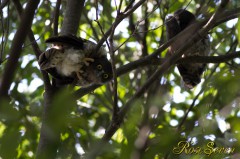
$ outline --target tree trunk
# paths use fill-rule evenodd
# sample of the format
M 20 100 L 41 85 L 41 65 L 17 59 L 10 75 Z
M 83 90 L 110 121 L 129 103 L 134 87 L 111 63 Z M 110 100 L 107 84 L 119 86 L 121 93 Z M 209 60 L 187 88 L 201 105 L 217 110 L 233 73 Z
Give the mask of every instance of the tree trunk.
M 56 127 L 52 121 L 53 113 L 54 113 L 55 118 L 60 119 L 62 115 L 67 115 L 68 111 L 64 112 L 67 114 L 64 114 L 56 112 L 52 112 L 51 110 L 59 110 L 56 108 L 52 108 L 57 106 L 61 107 L 65 107 L 65 105 L 53 105 L 53 98 L 56 93 L 59 89 L 55 86 L 54 85 L 49 88 L 45 88 L 44 103 L 43 118 L 41 130 L 40 135 L 40 139 L 39 144 L 37 150 L 36 158 L 39 159 L 52 159 L 56 158 L 57 154 L 57 150 L 59 145 L 60 139 L 60 135 L 61 131 L 60 127 Z M 67 3 L 66 12 L 64 17 L 63 26 L 61 30 L 61 34 L 76 34 L 79 27 L 80 18 L 84 5 L 84 0 L 68 0 Z

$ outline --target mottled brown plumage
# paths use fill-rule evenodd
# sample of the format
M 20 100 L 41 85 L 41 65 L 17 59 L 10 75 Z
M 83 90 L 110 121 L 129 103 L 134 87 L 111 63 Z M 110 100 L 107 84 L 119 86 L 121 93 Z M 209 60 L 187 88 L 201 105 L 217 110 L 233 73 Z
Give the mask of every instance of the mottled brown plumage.
M 64 35 L 62 36 L 52 37 L 46 40 L 46 43 L 50 43 L 53 44 L 51 48 L 41 54 L 39 58 L 39 64 L 41 69 L 45 70 L 49 73 L 54 77 L 58 79 L 66 80 L 65 84 L 74 83 L 75 85 L 86 86 L 94 83 L 97 84 L 102 84 L 112 78 L 112 73 L 111 64 L 107 58 L 105 49 L 102 46 L 97 53 L 95 50 L 96 44 L 90 41 L 71 35 Z
M 167 35 L 167 39 L 170 39 L 174 37 L 179 33 L 188 27 L 196 22 L 196 19 L 194 15 L 188 11 L 183 9 L 178 9 L 174 14 L 167 17 L 166 22 Z M 203 73 L 206 68 L 206 64 L 198 63 L 185 63 L 181 64 L 178 64 L 177 67 L 182 77 L 182 80 L 186 88 L 190 89 L 192 88 L 201 82 L 201 77 Z M 205 56 L 209 54 L 210 50 L 209 40 L 208 36 L 206 36 L 197 42 L 187 50 L 184 53 L 182 57 L 193 56 Z M 169 48 L 169 52 L 172 54 L 180 48 L 180 45 L 183 45 L 186 39 L 177 39 Z

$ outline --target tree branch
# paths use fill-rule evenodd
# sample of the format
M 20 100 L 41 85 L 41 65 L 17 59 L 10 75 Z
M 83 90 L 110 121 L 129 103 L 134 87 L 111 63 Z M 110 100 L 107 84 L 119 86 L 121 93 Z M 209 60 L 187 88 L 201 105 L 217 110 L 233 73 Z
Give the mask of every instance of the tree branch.
M 183 125 L 186 120 L 189 113 L 193 108 L 194 107 L 196 102 L 199 97 L 203 92 L 205 88 L 204 86 L 203 86 L 196 96 L 194 98 L 191 105 L 190 106 L 185 113 L 183 118 L 179 124 L 177 128 L 178 131 L 180 131 Z M 218 66 L 215 66 L 215 67 L 209 76 L 208 75 L 207 81 L 209 81 L 213 74 L 216 70 Z M 206 82 L 203 84 L 206 85 Z
M 51 89 L 45 89 L 44 98 L 44 108 L 42 116 L 42 124 L 40 132 L 40 137 L 37 149 L 36 155 L 36 159 L 51 159 L 56 158 L 56 155 L 60 137 L 60 130 L 55 128 L 50 125 L 52 119 L 50 118 L 54 115 L 51 113 L 50 114 L 52 107 L 52 100 L 55 93 L 54 89 L 50 88 Z
M 110 35 L 109 40 L 110 48 L 109 48 L 112 64 L 111 62 L 113 74 L 113 113 L 112 120 L 118 120 L 118 113 L 119 109 L 118 104 L 118 84 L 116 70 L 116 64 L 114 48 L 113 39 L 114 34 L 116 26 L 113 26 L 112 29 L 112 31 Z M 117 17 L 117 19 L 119 15 L 120 15 L 118 11 Z
M 193 56 L 185 58 L 180 59 L 176 62 L 179 63 L 220 63 L 229 61 L 235 58 L 240 57 L 240 51 L 238 51 L 224 55 L 216 56 Z
M 186 120 L 187 120 L 187 117 L 190 111 L 194 108 L 196 100 L 197 100 L 204 90 L 208 81 L 210 80 L 212 76 L 215 72 L 219 65 L 219 64 L 215 66 L 212 70 L 210 75 L 208 76 L 203 84 L 202 88 L 199 92 L 195 97 L 193 100 L 192 104 L 190 106 L 185 113 L 185 114 L 182 119 L 177 128 L 179 132 L 181 129 L 181 128 Z M 220 57 L 224 57 L 220 59 L 225 60 L 231 60 L 231 58 L 229 57 L 235 58 L 236 56 L 234 55 L 238 55 L 239 58 L 240 54 L 240 51 L 235 52 L 233 53 L 229 53 L 234 49 L 235 51 L 235 43 L 233 43 L 230 48 L 228 52 L 226 53 L 227 54 Z M 217 60 L 218 62 L 221 60 Z M 216 57 L 219 58 L 219 57 L 220 56 Z
M 68 0 L 65 14 L 63 24 L 61 31 L 61 33 L 62 35 L 67 34 L 73 34 L 75 35 L 77 33 L 79 26 L 80 19 L 81 15 L 84 5 L 85 0 Z
M 162 76 L 164 72 L 168 70 L 182 55 L 190 46 L 194 45 L 194 43 L 200 40 L 203 36 L 207 34 L 207 33 L 215 23 L 217 17 L 222 10 L 226 5 L 228 1 L 229 0 L 226 0 L 221 2 L 220 6 L 217 10 L 215 14 L 209 20 L 206 25 L 205 24 L 201 30 L 198 26 L 193 26 L 191 31 L 197 31 L 198 34 L 193 35 L 192 33 L 186 35 L 185 39 L 187 39 L 186 44 L 180 47 L 175 53 L 175 54 L 168 58 L 150 77 L 145 83 L 127 102 L 122 108 L 119 113 L 119 121 L 117 121 L 111 122 L 104 135 L 102 139 L 105 141 L 109 141 L 118 128 L 117 125 L 119 125 L 122 123 L 125 116 L 127 112 L 138 98 L 142 96 L 145 91 L 149 89 L 152 83 L 158 78 Z
M 61 3 L 61 0 L 57 0 L 55 9 L 54 10 L 54 25 L 53 32 L 54 36 L 57 36 L 58 34 L 58 25 L 59 15 Z
M 31 29 L 28 34 L 29 41 L 30 41 L 35 54 L 37 59 L 38 59 L 42 51 L 40 49 L 34 37 L 34 34 Z M 43 79 L 45 87 L 46 88 L 52 87 L 51 86 L 48 74 L 44 71 L 41 70 L 42 76 L 43 74 Z M 19 1 L 20 0 L 14 0 L 13 2 L 15 6 L 19 16 L 20 17 L 22 13 L 22 9 L 23 10 L 21 5 Z
M 85 10 L 83 11 L 83 15 L 90 26 L 91 29 L 93 33 L 94 37 L 98 42 L 99 40 L 98 34 L 94 26 L 93 25 L 91 20 L 89 19 L 87 14 Z
M 235 58 L 240 57 L 240 51 L 236 51 L 236 52 L 225 54 L 227 55 L 211 56 L 192 56 L 184 58 L 182 58 L 176 61 L 176 63 L 220 63 L 229 61 L 234 59 Z M 157 58 L 153 56 L 147 56 L 135 61 L 134 61 L 122 66 L 116 70 L 117 75 L 118 77 L 127 73 L 140 67 L 144 67 L 150 65 L 161 65 L 165 60 L 166 62 L 167 58 Z M 75 98 L 77 99 L 89 93 L 94 91 L 97 88 L 101 86 L 102 85 L 92 85 L 90 86 L 85 88 L 81 88 L 74 93 Z
M 116 19 L 114 23 L 113 23 L 111 28 L 109 28 L 109 29 L 104 35 L 100 41 L 98 43 L 96 47 L 96 51 L 100 49 L 100 48 L 103 44 L 105 41 L 109 36 L 110 35 L 114 25 L 115 27 L 118 26 L 119 23 L 124 19 L 133 13 L 137 8 L 143 4 L 146 0 L 141 0 L 135 4 L 131 9 L 126 11 L 126 12 L 119 14 L 121 15 L 117 18 Z
M 66 118 L 65 117 L 68 113 L 66 110 L 70 109 L 70 107 L 66 107 L 66 105 L 53 105 L 53 98 L 58 90 L 60 89 L 56 85 L 52 85 L 52 87 L 47 88 L 45 87 L 44 101 L 43 119 L 41 128 L 39 145 L 38 145 L 36 158 L 39 159 L 51 159 L 56 158 L 57 151 L 60 140 L 60 135 L 61 131 L 60 129 L 63 125 L 63 123 L 58 123 L 59 126 L 57 127 L 54 125 L 58 124 L 54 122 L 57 122 L 51 117 L 54 115 L 56 119 Z M 77 1 L 75 0 L 68 0 L 67 2 L 66 15 L 65 13 L 64 19 L 63 26 L 61 30 L 61 34 L 76 34 L 79 27 L 79 23 L 82 9 L 83 9 L 84 5 L 84 0 Z M 58 110 L 60 109 L 65 110 L 60 113 L 51 110 Z M 58 106 L 58 108 L 55 107 Z
M 174 38 L 172 41 L 169 41 L 163 45 L 153 53 L 145 58 L 144 60 L 141 59 L 137 61 L 129 63 L 130 64 L 124 65 L 128 67 L 122 67 L 118 69 L 117 70 L 118 76 L 127 72 L 131 70 L 132 68 L 141 67 L 140 63 L 149 63 L 150 60 L 154 60 L 154 58 L 160 61 L 161 65 L 157 70 L 143 86 L 143 87 L 139 89 L 136 93 L 122 108 L 119 113 L 120 118 L 119 121 L 117 121 L 111 122 L 110 126 L 107 129 L 105 134 L 103 138 L 103 141 L 107 141 L 111 139 L 112 136 L 118 128 L 118 126 L 122 123 L 125 116 L 127 112 L 134 103 L 149 87 L 154 80 L 162 76 L 165 71 L 175 63 L 177 62 L 181 62 L 182 59 L 178 60 L 181 56 L 183 52 L 187 49 L 193 44 L 199 40 L 205 35 L 206 35 L 209 30 L 216 26 L 220 19 L 222 19 L 220 15 L 222 10 L 225 6 L 221 5 L 215 15 L 207 22 L 206 20 L 198 23 L 199 27 L 195 26 L 194 26 L 190 29 L 194 29 L 190 32 L 192 33 L 184 37 L 184 39 L 189 39 L 176 53 L 176 54 L 170 57 L 171 58 L 161 59 L 157 59 L 157 55 L 167 48 L 167 47 L 177 39 L 181 39 L 179 37 L 184 35 L 183 34 L 178 37 Z M 236 52 L 238 55 L 232 55 L 234 54 L 227 55 L 223 55 L 223 57 L 200 57 L 198 61 L 199 62 L 207 63 L 206 62 L 206 60 L 208 60 L 207 62 L 217 62 L 226 61 L 234 58 L 239 56 L 239 52 Z M 99 86 L 95 85 L 90 87 L 84 89 L 85 93 L 88 91 L 94 91 L 92 90 L 96 88 Z M 187 60 L 187 58 L 182 61 L 183 62 L 192 62 Z M 84 95 L 84 94 L 81 90 L 77 90 L 80 92 L 77 93 L 83 93 L 83 94 L 80 95 Z M 191 57 L 190 58 L 196 59 L 199 57 Z M 235 15 L 230 18 L 235 18 L 236 15 Z M 222 4 L 224 4 L 225 0 Z M 195 34 L 193 33 L 198 32 Z M 207 25 L 204 24 L 207 23 Z
M 22 46 L 25 40 L 27 35 L 30 30 L 34 15 L 40 0 L 29 0 L 27 4 L 26 8 L 23 13 L 21 17 L 21 21 L 20 22 L 19 27 L 14 37 L 12 45 L 10 50 L 9 57 L 9 58 L 6 64 L 3 75 L 1 84 L 0 85 L 0 97 L 4 96 L 8 96 L 8 91 L 12 82 L 14 78 L 14 75 L 18 65 L 18 60 L 22 51 Z
M 3 0 L 3 2 L 0 2 L 0 10 L 2 10 L 7 4 L 8 6 L 8 4 L 10 0 Z
M 222 12 L 222 14 L 218 17 L 216 22 L 215 25 L 215 26 L 219 26 L 218 25 L 232 19 L 237 18 L 239 17 L 240 13 L 240 7 L 238 8 L 227 11 Z

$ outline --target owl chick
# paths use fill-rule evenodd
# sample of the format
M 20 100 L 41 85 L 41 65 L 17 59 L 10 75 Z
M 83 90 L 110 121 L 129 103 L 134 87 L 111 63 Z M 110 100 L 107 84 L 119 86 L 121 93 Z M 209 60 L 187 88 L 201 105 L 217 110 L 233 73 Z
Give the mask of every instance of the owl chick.
M 192 24 L 196 23 L 196 19 L 195 17 L 192 13 L 188 11 L 183 9 L 180 9 L 175 12 L 173 16 L 168 16 L 166 20 L 166 24 L 167 38 L 168 40 L 172 38 Z M 206 68 L 206 64 L 200 63 L 184 63 L 182 64 L 177 64 L 177 67 L 180 73 L 185 88 L 191 89 L 201 82 L 201 77 Z M 210 43 L 209 38 L 210 37 L 206 36 L 197 42 L 187 50 L 184 53 L 182 57 L 195 56 L 205 56 L 209 55 L 210 49 Z M 178 42 L 177 40 L 172 44 L 171 44 L 169 48 L 169 52 L 172 54 L 180 48 L 183 43 L 184 45 L 184 40 L 180 39 L 179 40 Z
M 58 79 L 63 79 L 68 82 L 65 84 L 73 83 L 80 86 L 87 86 L 94 83 L 97 84 L 102 84 L 112 78 L 112 73 L 111 64 L 108 60 L 106 56 L 107 53 L 102 46 L 97 53 L 95 50 L 96 44 L 90 41 L 77 37 L 73 35 L 61 35 L 63 36 L 52 37 L 46 40 L 46 43 L 50 43 L 54 45 L 49 49 L 41 54 L 39 58 L 39 64 L 41 69 L 45 70 L 49 73 L 54 77 Z

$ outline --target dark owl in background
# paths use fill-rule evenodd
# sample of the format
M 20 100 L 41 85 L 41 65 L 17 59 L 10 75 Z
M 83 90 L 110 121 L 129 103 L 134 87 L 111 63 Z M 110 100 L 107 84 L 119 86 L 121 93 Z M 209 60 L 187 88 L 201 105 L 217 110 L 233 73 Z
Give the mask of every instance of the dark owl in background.
M 196 18 L 195 17 L 192 13 L 188 11 L 183 9 L 178 9 L 174 14 L 167 17 L 166 22 L 167 38 L 168 40 L 172 38 L 192 24 L 196 22 Z M 182 78 L 182 81 L 185 87 L 189 89 L 193 88 L 195 86 L 201 82 L 201 77 L 206 68 L 206 64 L 200 63 L 185 63 L 183 64 L 177 64 L 177 67 L 179 71 Z M 184 53 L 182 57 L 193 56 L 205 56 L 209 55 L 210 49 L 210 43 L 209 38 L 210 37 L 206 36 L 205 37 L 196 43 L 187 50 Z M 169 52 L 172 54 L 179 49 L 181 44 L 185 42 L 183 41 L 176 41 L 180 39 L 178 39 L 172 44 L 171 44 L 169 48 Z
M 45 70 L 53 76 L 53 77 L 62 81 L 62 84 L 70 84 L 72 83 L 76 85 L 83 86 L 87 86 L 93 84 L 102 84 L 112 79 L 112 68 L 110 63 L 106 56 L 107 53 L 102 46 L 96 53 L 95 47 L 96 49 L 96 44 L 90 41 L 77 37 L 73 35 L 61 35 L 63 36 L 52 37 L 46 40 L 46 43 L 51 43 L 52 47 L 46 51 L 41 54 L 39 58 L 39 64 L 41 69 Z

